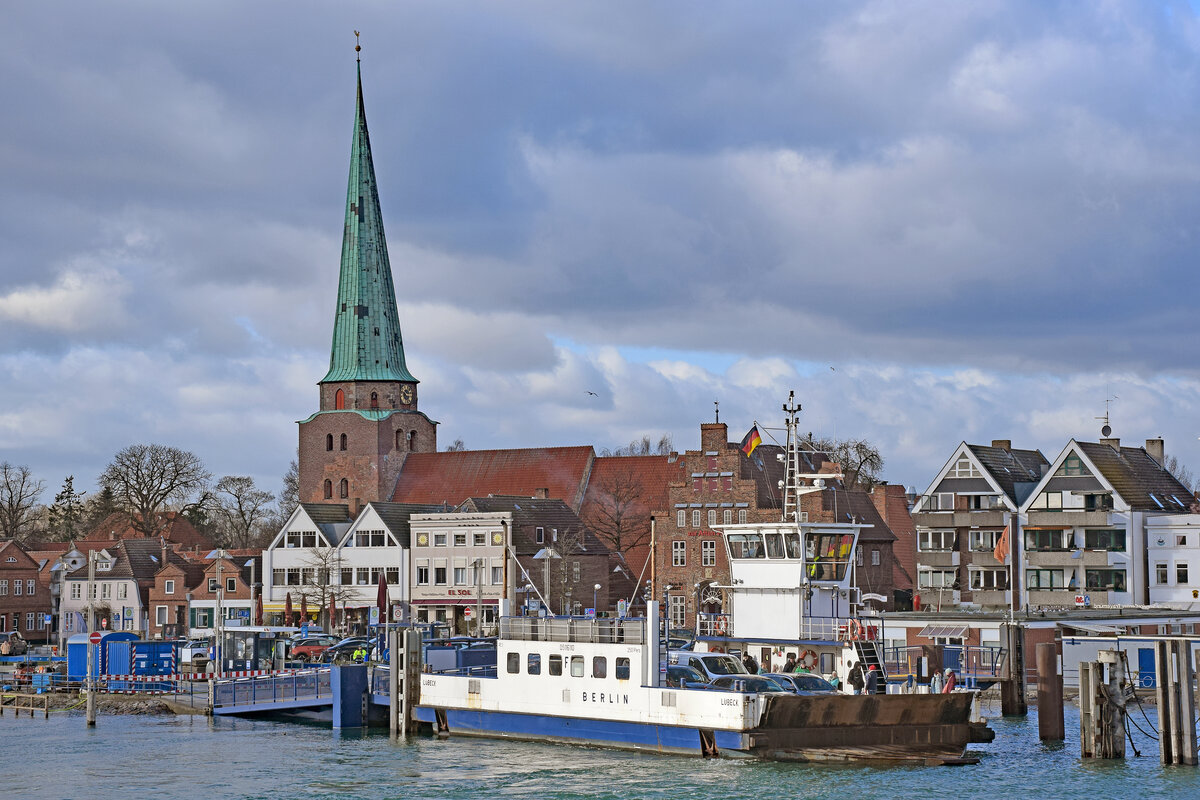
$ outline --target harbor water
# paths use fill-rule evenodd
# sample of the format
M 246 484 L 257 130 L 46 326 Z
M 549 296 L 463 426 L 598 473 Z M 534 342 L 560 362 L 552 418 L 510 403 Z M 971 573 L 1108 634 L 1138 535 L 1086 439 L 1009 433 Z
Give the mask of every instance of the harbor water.
M 578 747 L 468 739 L 391 741 L 385 732 L 334 732 L 328 726 L 206 717 L 101 716 L 96 727 L 88 730 L 81 715 L 59 711 L 49 719 L 0 717 L 0 763 L 4 763 L 3 798 L 150 798 L 200 800 L 220 798 L 487 798 L 499 796 L 545 800 L 560 798 L 832 798 L 856 800 L 929 797 L 1002 799 L 1035 796 L 1042 800 L 1123 797 L 1200 798 L 1200 769 L 1159 765 L 1157 743 L 1135 729 L 1133 733 L 1141 758 L 1128 751 L 1126 761 L 1086 762 L 1078 757 L 1078 711 L 1068 705 L 1066 744 L 1043 744 L 1038 739 L 1036 709 L 1026 718 L 1000 719 L 998 705 L 988 712 L 997 739 L 968 751 L 981 759 L 978 765 L 955 767 L 828 766 L 657 756 Z M 1132 705 L 1131 714 L 1146 732 L 1154 729 Z

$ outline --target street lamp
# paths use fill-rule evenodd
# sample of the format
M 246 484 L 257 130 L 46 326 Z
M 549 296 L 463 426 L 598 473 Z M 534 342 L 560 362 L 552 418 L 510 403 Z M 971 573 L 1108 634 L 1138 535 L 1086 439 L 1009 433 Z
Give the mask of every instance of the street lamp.
M 552 615 L 552 608 L 549 607 L 550 599 L 550 591 L 549 587 L 550 583 L 549 571 L 551 559 L 561 559 L 561 556 L 552 548 L 542 548 L 533 557 L 534 560 L 543 560 L 544 583 L 543 586 L 544 591 L 543 595 L 543 599 L 547 606 L 547 614 Z
M 599 611 L 597 601 L 598 593 L 602 585 L 598 583 L 594 585 L 593 608 L 594 613 L 596 617 L 599 617 Z

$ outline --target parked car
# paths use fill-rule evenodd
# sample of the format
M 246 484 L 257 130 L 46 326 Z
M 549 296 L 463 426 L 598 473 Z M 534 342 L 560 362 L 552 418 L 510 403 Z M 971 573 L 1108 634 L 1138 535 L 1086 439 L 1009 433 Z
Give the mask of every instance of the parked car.
M 726 675 L 741 675 L 748 674 L 742 662 L 737 658 L 728 654 L 686 651 L 672 651 L 669 655 L 669 663 L 692 667 L 704 675 L 707 680 Z
M 208 639 L 194 639 L 183 641 L 180 646 L 178 659 L 180 663 L 191 663 L 198 659 L 208 660 L 211 643 Z
M 319 635 L 292 641 L 289 654 L 290 659 L 303 662 L 319 660 L 322 653 L 330 647 L 340 642 L 336 637 L 329 635 Z
M 838 694 L 837 689 L 828 681 L 817 675 L 805 673 L 766 673 L 764 676 L 774 680 L 787 688 L 794 687 L 793 693 L 801 695 Z
M 326 648 L 320 655 L 320 661 L 324 663 L 346 663 L 352 661 L 354 651 L 361 647 L 367 651 L 369 660 L 371 659 L 375 649 L 375 640 L 364 637 L 352 637 L 343 640 Z
M 670 665 L 667 670 L 666 680 L 667 686 L 675 688 L 690 688 L 705 687 L 707 683 L 706 677 L 692 666 Z
M 28 644 L 18 631 L 12 631 L 7 633 L 0 633 L 0 655 L 12 655 L 14 656 L 27 654 L 28 648 Z
M 711 688 L 744 693 L 790 693 L 784 686 L 768 677 L 761 675 L 745 675 L 724 675 L 713 680 L 708 684 Z

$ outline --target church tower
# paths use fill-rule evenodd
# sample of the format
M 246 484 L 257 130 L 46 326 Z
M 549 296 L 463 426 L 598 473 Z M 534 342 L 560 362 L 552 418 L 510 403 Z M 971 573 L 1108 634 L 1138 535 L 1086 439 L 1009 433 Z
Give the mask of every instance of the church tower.
M 436 452 L 436 423 L 418 409 L 417 380 L 407 369 L 367 127 L 359 61 L 356 114 L 353 135 L 339 281 L 329 370 L 319 384 L 319 411 L 299 423 L 299 492 L 301 502 L 327 502 L 348 504 L 353 515 L 368 501 L 388 501 L 408 452 Z

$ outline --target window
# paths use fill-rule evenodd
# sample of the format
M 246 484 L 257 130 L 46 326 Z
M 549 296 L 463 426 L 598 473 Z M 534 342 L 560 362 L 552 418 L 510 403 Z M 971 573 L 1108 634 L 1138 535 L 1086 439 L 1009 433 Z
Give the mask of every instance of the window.
M 455 585 L 464 585 L 468 583 L 467 578 L 467 571 L 466 567 L 454 567 L 454 581 Z
M 579 582 L 581 577 L 581 562 L 577 561 L 572 561 L 572 582 Z
M 740 509 L 738 512 L 738 524 L 745 524 L 747 520 L 747 513 L 746 509 Z
M 174 594 L 175 586 L 175 580 L 164 580 L 164 594 Z
M 343 451 L 347 450 L 347 445 L 348 441 L 347 434 L 344 433 L 340 435 L 339 444 L 339 450 Z
M 81 599 L 81 584 L 72 582 L 70 591 L 71 599 Z M 7 594 L 7 581 L 0 581 L 0 595 Z
M 1065 574 L 1063 569 L 1028 569 L 1026 573 L 1026 587 L 1031 590 L 1060 590 L 1065 588 Z
M 957 547 L 955 530 L 918 530 L 918 550 L 925 552 L 943 552 L 954 551 Z
M 969 533 L 969 550 L 972 552 L 993 552 L 996 548 L 1002 532 L 995 530 L 971 530 Z
M 417 566 L 417 585 L 429 585 L 429 566 Z
M 543 527 L 535 527 L 535 542 L 539 544 L 543 544 L 545 540 L 544 529 Z
M 562 656 L 558 654 L 551 654 L 548 658 L 548 673 L 552 676 L 562 676 L 563 666 Z
M 1125 569 L 1085 569 L 1085 585 L 1088 590 L 1107 590 L 1117 592 L 1123 592 L 1127 590 Z M 1186 564 L 1183 572 L 1186 579 Z
M 1073 549 L 1074 537 L 1072 530 L 1046 529 L 1025 529 L 1025 550 L 1032 551 L 1050 552 L 1054 551 L 1061 552 Z
M 503 582 L 503 566 L 493 566 L 491 569 L 491 581 L 492 585 L 501 585 Z
M 877 549 L 873 549 L 871 552 L 871 566 L 878 566 L 881 564 L 881 560 L 880 551 Z
M 467 546 L 467 533 L 454 533 L 453 538 L 454 546 L 459 547 L 463 547 Z
M 1186 535 L 1177 535 L 1176 540 L 1177 538 L 1177 547 L 1187 547 L 1187 539 Z
M 1176 566 L 1176 579 L 1177 585 L 1187 585 L 1189 577 L 1188 572 L 1188 563 L 1178 563 Z
M 725 509 L 722 516 L 723 524 L 728 525 L 732 523 L 732 509 Z
M 335 394 L 335 409 L 340 410 L 345 409 L 345 395 L 343 389 L 338 389 Z
M 672 542 L 672 566 L 679 567 L 686 566 L 686 541 L 682 540 L 676 540 Z
M 447 581 L 447 569 L 444 565 L 443 566 L 435 567 L 434 572 L 435 585 L 446 585 Z
M 999 495 L 971 495 L 967 497 L 967 508 L 970 510 L 991 510 L 1004 507 Z
M 678 510 L 676 524 L 678 528 L 682 528 L 686 527 L 686 523 L 687 513 L 685 510 Z
M 391 586 L 396 586 L 400 583 L 399 567 L 387 567 L 385 571 L 387 583 Z
M 1055 477 L 1073 477 L 1086 476 L 1090 475 L 1083 463 L 1082 459 L 1076 454 L 1071 454 L 1066 457 L 1060 467 L 1055 473 Z
M 235 592 L 237 587 L 236 578 L 226 578 L 226 591 L 231 592 Z
M 511 652 L 507 654 L 507 672 L 510 674 L 518 674 L 520 670 L 520 654 L 515 652 Z
M 395 436 L 395 449 L 400 450 L 404 449 L 405 441 L 404 431 L 396 431 Z
M 473 534 L 473 546 L 486 546 L 487 542 L 487 534 L 483 532 L 477 532 Z
M 983 476 L 979 470 L 973 465 L 968 457 L 963 456 L 958 459 L 953 467 L 947 472 L 946 477 L 951 478 L 978 478 Z
M 376 392 L 371 392 L 370 397 L 370 409 L 379 409 L 378 396 Z M 379 329 L 375 328 L 374 334 L 379 336 Z
M 954 508 L 954 493 L 935 493 L 925 497 L 924 504 L 921 510 L 930 512 L 943 511 L 952 511 Z
M 856 548 L 856 565 L 860 567 L 864 565 L 864 549 L 862 545 L 858 545 Z
M 348 480 L 344 478 L 339 481 L 339 497 L 343 499 L 349 497 L 348 486 Z
M 1096 529 L 1088 529 L 1084 531 L 1085 548 L 1092 550 L 1101 550 L 1119 552 L 1126 552 L 1126 532 L 1122 530 Z
M 1062 492 L 1045 492 L 1037 497 L 1034 502 L 1030 507 L 1031 510 L 1046 510 L 1057 511 L 1062 509 L 1063 505 Z
M 13 593 L 15 596 L 19 596 L 23 595 L 23 587 L 24 585 L 21 579 L 15 579 L 14 582 Z
M 40 630 L 45 628 L 41 615 L 34 612 L 26 612 L 26 630 L 33 630 L 36 628 Z
M 711 567 L 716 565 L 716 542 L 713 540 L 703 540 L 701 543 L 701 548 L 702 566 Z
M 699 509 L 694 509 L 692 513 L 692 527 L 697 528 L 701 527 L 701 513 Z
M 678 595 L 672 595 L 668 598 L 670 625 L 677 627 L 684 627 L 686 620 L 686 601 L 685 597 Z
M 539 675 L 541 672 L 541 656 L 537 653 L 529 653 L 527 660 L 527 674 L 532 675 Z
M 615 677 L 619 680 L 628 680 L 630 677 L 630 659 L 626 657 L 619 657 L 616 659 L 615 670 Z
M 160 626 L 167 624 L 168 611 L 168 607 L 164 605 L 156 606 L 156 624 Z
M 957 571 L 953 569 L 919 569 L 918 574 L 918 589 L 954 589 L 957 583 Z
M 207 582 L 208 592 L 212 593 L 216 593 L 218 590 L 218 582 L 216 578 L 209 578 Z M 289 572 L 294 572 L 294 570 L 289 570 Z
M 570 656 L 570 671 L 571 677 L 584 677 L 585 667 L 585 659 L 582 655 Z
M 1008 571 L 1003 568 L 970 568 L 969 573 L 970 588 L 975 591 L 1004 590 L 1008 588 Z
M 711 527 L 715 526 L 717 523 L 717 511 L 714 509 L 710 509 L 707 514 L 708 522 L 708 526 Z
M 1105 494 L 1088 494 L 1084 496 L 1084 507 L 1086 511 L 1110 511 L 1114 508 L 1111 494 L 1103 493 Z
M 111 598 L 111 583 L 106 582 L 101 585 L 101 598 Z M 19 586 L 19 582 L 17 585 Z
M 592 677 L 595 678 L 602 679 L 607 677 L 607 662 L 606 657 L 600 656 L 595 656 L 592 660 Z
M 326 439 L 326 451 L 333 451 L 333 434 L 327 434 Z
M 444 533 L 435 533 L 433 537 L 434 545 L 436 547 L 445 547 L 447 543 L 447 535 Z

